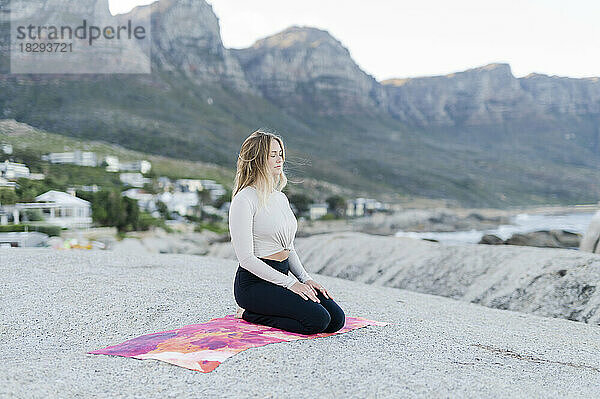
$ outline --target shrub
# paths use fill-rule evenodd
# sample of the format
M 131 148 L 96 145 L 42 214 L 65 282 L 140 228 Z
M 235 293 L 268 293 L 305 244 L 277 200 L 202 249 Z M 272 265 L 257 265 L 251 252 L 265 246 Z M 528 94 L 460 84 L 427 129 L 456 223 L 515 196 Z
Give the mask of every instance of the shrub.
M 0 232 L 18 232 L 31 231 L 35 231 L 46 234 L 50 236 L 60 236 L 62 228 L 60 226 L 50 225 L 21 224 L 12 224 L 10 225 L 0 225 Z

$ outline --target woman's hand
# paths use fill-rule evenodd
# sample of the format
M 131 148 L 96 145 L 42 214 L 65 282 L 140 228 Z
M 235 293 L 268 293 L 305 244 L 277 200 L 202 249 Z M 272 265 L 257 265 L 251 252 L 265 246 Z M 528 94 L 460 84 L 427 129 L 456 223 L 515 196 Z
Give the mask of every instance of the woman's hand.
M 333 298 L 325 288 L 321 285 L 313 280 L 308 280 L 304 283 L 307 285 L 311 286 L 313 289 L 321 291 L 324 296 L 329 299 L 333 299 Z
M 306 300 L 309 298 L 314 301 L 320 303 L 320 301 L 317 297 L 317 294 L 314 288 L 310 285 L 299 282 L 295 282 L 290 288 L 291 290 L 299 295 Z M 313 280 L 308 280 L 311 281 Z

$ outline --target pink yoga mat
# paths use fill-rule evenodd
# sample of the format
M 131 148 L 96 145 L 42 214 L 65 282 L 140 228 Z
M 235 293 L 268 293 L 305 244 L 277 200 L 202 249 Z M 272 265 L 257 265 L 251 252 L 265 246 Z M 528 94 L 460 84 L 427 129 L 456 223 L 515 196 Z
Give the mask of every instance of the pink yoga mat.
M 139 359 L 155 359 L 193 370 L 206 373 L 212 371 L 228 358 L 249 348 L 258 347 L 272 343 L 326 337 L 343 333 L 369 325 L 384 326 L 390 323 L 369 320 L 361 317 L 347 317 L 343 328 L 333 333 L 323 333 L 307 335 L 289 332 L 272 327 L 250 323 L 233 315 L 226 315 L 225 317 L 213 319 L 205 323 L 188 325 L 178 329 L 148 334 L 131 339 L 119 344 L 88 352 L 90 354 L 100 354 L 121 356 Z

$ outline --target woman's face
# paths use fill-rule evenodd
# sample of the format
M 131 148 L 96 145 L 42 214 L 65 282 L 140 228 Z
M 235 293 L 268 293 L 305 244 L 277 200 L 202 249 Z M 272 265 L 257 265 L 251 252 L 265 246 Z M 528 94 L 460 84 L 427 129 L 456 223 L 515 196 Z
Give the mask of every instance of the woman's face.
M 270 169 L 271 169 L 274 176 L 277 177 L 281 173 L 283 166 L 283 151 L 277 139 L 272 139 L 270 144 L 270 148 L 268 160 Z

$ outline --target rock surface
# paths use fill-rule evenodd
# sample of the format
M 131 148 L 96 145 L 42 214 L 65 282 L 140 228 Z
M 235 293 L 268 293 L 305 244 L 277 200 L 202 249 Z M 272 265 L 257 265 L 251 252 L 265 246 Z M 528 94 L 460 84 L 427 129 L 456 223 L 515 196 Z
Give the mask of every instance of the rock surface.
M 178 328 L 234 313 L 236 309 L 232 291 L 235 261 L 187 255 L 114 255 L 108 252 L 55 251 L 46 249 L 14 249 L 0 253 L 2 305 L 0 309 L 0 396 L 42 398 L 87 397 L 212 397 L 229 398 L 269 396 L 276 397 L 364 398 L 405 397 L 473 397 L 482 398 L 513 397 L 595 397 L 600 379 L 600 330 L 595 326 L 489 308 L 445 298 L 386 287 L 377 287 L 325 276 L 318 276 L 348 315 L 390 322 L 386 327 L 368 327 L 345 334 L 319 339 L 273 344 L 244 351 L 227 360 L 211 373 L 203 374 L 155 360 L 138 360 L 115 356 L 92 355 L 85 352 L 146 334 Z
M 219 234 L 209 231 L 177 233 L 167 233 L 161 229 L 157 229 L 152 233 L 146 234 L 142 233 L 132 234 L 128 237 L 120 241 L 113 240 L 107 244 L 107 250 L 120 253 L 156 253 L 179 254 L 204 255 L 208 253 L 211 242 L 219 238 Z
M 529 246 L 555 248 L 579 248 L 581 236 L 582 235 L 563 230 L 542 230 L 528 233 L 516 233 L 506 240 L 505 244 L 510 245 Z
M 596 78 L 585 78 L 581 79 L 533 74 L 518 79 L 514 76 L 509 65 L 504 63 L 494 63 L 460 72 L 445 75 L 404 79 L 391 79 L 381 82 L 386 91 L 390 112 L 405 121 L 424 126 L 487 125 L 508 122 L 512 120 L 533 117 L 541 120 L 556 114 L 570 115 L 597 114 L 600 108 L 600 80 Z
M 72 24 L 80 23 L 82 18 L 93 19 L 93 23 L 99 26 L 111 26 L 126 25 L 129 20 L 136 21 L 150 22 L 152 68 L 154 73 L 160 71 L 179 72 L 191 77 L 197 84 L 217 82 L 246 93 L 260 94 L 250 86 L 236 57 L 231 54 L 231 50 L 225 48 L 222 42 L 218 20 L 210 4 L 200 0 L 160 0 L 148 5 L 137 6 L 129 12 L 112 16 L 109 10 L 109 0 L 42 0 L 34 2 L 13 2 L 10 6 L 13 13 L 18 12 L 27 22 L 27 17 L 33 15 L 42 15 L 47 21 L 48 26 L 57 21 Z M 128 47 L 129 54 L 137 54 L 134 48 Z M 134 55 L 123 61 L 133 63 Z M 63 10 L 69 10 L 68 16 Z
M 495 246 L 471 244 L 448 245 L 401 237 L 379 237 L 356 232 L 345 232 L 318 235 L 296 239 L 295 246 L 302 262 L 308 272 L 337 277 L 373 285 L 400 288 L 423 293 L 438 295 L 495 308 L 512 310 L 543 316 L 560 318 L 600 325 L 600 290 L 596 289 L 600 282 L 600 256 L 579 251 L 564 249 L 524 247 L 511 245 Z M 210 255 L 235 259 L 231 243 L 212 244 Z
M 325 30 L 309 27 L 292 26 L 276 34 L 257 41 L 250 47 L 244 49 L 232 50 L 242 66 L 247 78 L 253 86 L 257 87 L 264 96 L 275 103 L 292 112 L 297 106 L 311 107 L 312 111 L 323 114 L 345 114 L 380 107 L 384 100 L 384 90 L 374 78 L 366 73 L 355 63 L 346 47 Z
M 580 246 L 581 234 L 563 230 L 541 230 L 527 233 L 516 233 L 507 239 L 503 240 L 495 235 L 491 234 L 487 234 L 482 237 L 479 244 L 504 245 L 503 244 L 509 245 L 528 246 L 552 248 L 567 248 L 576 249 Z
M 482 230 L 494 228 L 502 224 L 510 224 L 510 218 L 506 215 L 487 215 L 483 212 L 469 212 L 465 214 L 464 210 L 455 210 L 448 208 L 437 208 L 433 209 L 409 209 L 389 214 L 383 213 L 376 213 L 372 215 L 351 220 L 352 230 L 371 234 L 386 235 L 394 235 L 397 231 L 438 232 L 449 232 L 467 230 Z
M 244 92 L 259 93 L 252 89 L 245 78 L 241 66 L 230 50 L 225 48 L 222 42 L 218 20 L 214 13 L 211 5 L 204 1 L 192 0 L 161 0 L 148 5 L 135 7 L 131 12 L 123 15 L 122 19 L 141 17 L 151 12 L 152 18 L 152 46 L 153 66 L 165 71 L 179 71 L 192 78 L 199 84 L 210 82 L 220 82 L 228 86 Z
M 581 241 L 580 246 L 580 250 L 593 253 L 600 254 L 600 211 L 597 211 L 594 215 L 587 230 L 584 235 Z

